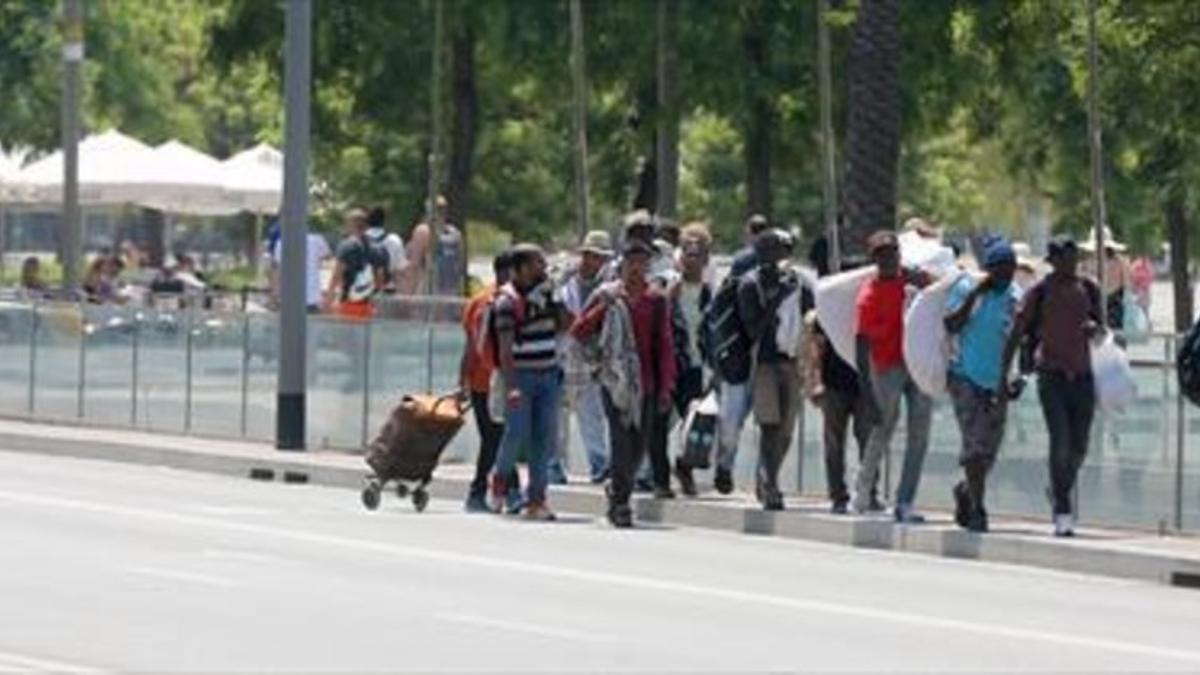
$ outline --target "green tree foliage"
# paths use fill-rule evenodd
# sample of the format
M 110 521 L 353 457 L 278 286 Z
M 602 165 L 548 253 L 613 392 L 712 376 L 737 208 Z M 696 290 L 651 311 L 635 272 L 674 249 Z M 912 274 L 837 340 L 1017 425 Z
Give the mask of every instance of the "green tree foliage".
M 899 0 L 898 181 L 894 220 L 920 214 L 962 231 L 1008 230 L 1021 235 L 1029 203 L 1048 204 L 1056 227 L 1082 234 L 1090 227 L 1085 71 L 1086 5 L 1038 0 Z M 816 3 L 809 0 L 681 0 L 676 40 L 680 152 L 679 218 L 708 220 L 724 245 L 735 245 L 747 210 L 769 209 L 777 221 L 815 234 L 822 216 L 816 78 Z M 568 4 L 565 0 L 443 0 L 447 26 L 443 65 L 443 189 L 455 184 L 470 236 L 474 222 L 497 227 L 520 239 L 568 242 L 574 234 Z M 220 156 L 262 140 L 280 142 L 283 3 L 266 0 L 122 0 L 88 3 L 85 121 L 92 132 L 112 125 L 152 143 L 176 137 Z M 429 172 L 433 0 L 314 0 L 314 176 L 321 186 L 319 207 L 383 203 L 401 230 L 422 217 Z M 1112 227 L 1140 250 L 1154 250 L 1168 236 L 1172 219 L 1186 227 L 1195 220 L 1200 128 L 1194 114 L 1200 94 L 1200 4 L 1190 0 L 1100 0 L 1101 88 L 1108 205 Z M 639 192 L 639 167 L 653 160 L 659 112 L 655 93 L 656 3 L 645 0 L 584 0 L 593 207 L 596 225 L 612 227 Z M 58 143 L 59 0 L 0 0 L 0 90 L 5 92 L 0 144 L 52 149 Z M 869 0 L 834 0 L 830 16 L 839 174 L 844 174 L 850 111 L 851 44 Z M 468 93 L 474 93 L 472 115 L 460 118 Z M 470 66 L 470 88 L 454 67 Z

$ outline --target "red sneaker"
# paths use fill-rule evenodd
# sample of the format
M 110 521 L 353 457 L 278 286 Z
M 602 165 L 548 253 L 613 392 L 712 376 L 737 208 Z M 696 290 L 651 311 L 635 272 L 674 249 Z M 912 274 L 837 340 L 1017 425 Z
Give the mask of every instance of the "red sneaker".
M 501 514 L 504 510 L 506 499 L 507 488 L 504 479 L 498 474 L 492 474 L 491 479 L 490 490 L 491 502 L 489 505 L 490 510 L 496 514 Z

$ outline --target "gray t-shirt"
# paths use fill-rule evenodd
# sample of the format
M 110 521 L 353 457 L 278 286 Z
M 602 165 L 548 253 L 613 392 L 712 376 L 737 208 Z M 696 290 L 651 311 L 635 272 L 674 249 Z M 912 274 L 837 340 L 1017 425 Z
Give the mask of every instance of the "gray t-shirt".
M 435 285 L 436 295 L 460 295 L 462 291 L 462 273 L 465 256 L 463 237 L 460 230 L 452 224 L 446 223 L 438 233 L 436 240 L 436 247 L 434 253 Z

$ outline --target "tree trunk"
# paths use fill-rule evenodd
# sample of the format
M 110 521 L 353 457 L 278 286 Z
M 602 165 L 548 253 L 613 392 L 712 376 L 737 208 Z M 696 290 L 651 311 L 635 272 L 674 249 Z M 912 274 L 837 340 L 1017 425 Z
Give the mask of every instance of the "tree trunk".
M 859 10 L 849 58 L 849 86 L 845 196 L 846 230 L 843 239 L 849 252 L 864 252 L 866 240 L 874 230 L 895 228 L 897 179 L 901 125 L 901 95 L 899 78 L 900 40 L 900 0 L 863 0 Z
M 478 123 L 478 94 L 476 84 L 475 59 L 476 37 L 474 27 L 469 14 L 462 11 L 451 39 L 451 58 L 453 114 L 447 186 L 448 218 L 462 230 L 464 252 L 469 250 L 466 222 Z M 464 255 L 463 276 L 465 282 L 467 272 Z
M 768 32 L 772 27 L 761 5 L 748 10 L 743 31 L 743 51 L 746 63 L 744 86 L 748 115 L 744 132 L 744 159 L 746 171 L 747 199 L 747 213 L 771 217 L 772 207 L 771 172 L 771 143 L 775 122 L 773 109 L 767 89 L 769 61 Z
M 679 159 L 679 110 L 676 91 L 677 61 L 675 36 L 678 28 L 679 0 L 658 0 L 658 27 L 657 96 L 658 112 L 657 121 L 657 215 L 674 222 L 677 214 Z
M 657 131 L 656 126 L 649 126 L 648 131 L 649 135 L 648 152 L 639 158 L 636 166 L 632 197 L 630 201 L 630 208 L 635 210 L 644 209 L 651 212 L 657 211 L 658 202 Z M 644 120 L 655 120 L 658 113 L 657 104 L 657 89 L 655 81 L 646 79 L 639 88 L 636 97 L 636 112 L 628 118 L 628 123 L 634 134 L 641 134 Z
M 1188 222 L 1182 198 L 1176 194 L 1170 198 L 1165 206 L 1165 216 L 1167 223 L 1171 254 L 1171 272 L 1173 284 L 1175 332 L 1185 332 L 1191 327 L 1194 315 L 1193 294 L 1188 265 L 1189 259 Z

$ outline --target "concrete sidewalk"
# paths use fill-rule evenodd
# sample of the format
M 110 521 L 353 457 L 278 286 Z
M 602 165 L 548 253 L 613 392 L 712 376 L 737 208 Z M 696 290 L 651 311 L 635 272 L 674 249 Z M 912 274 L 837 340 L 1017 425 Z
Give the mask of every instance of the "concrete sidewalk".
M 929 523 L 918 526 L 896 526 L 889 517 L 832 516 L 823 501 L 791 498 L 786 512 L 764 513 L 747 495 L 712 496 L 668 501 L 638 498 L 635 505 L 638 518 L 647 522 L 807 540 L 841 545 L 1030 566 L 1200 588 L 1200 540 L 1188 537 L 1163 537 L 1140 531 L 1083 528 L 1075 539 L 1057 539 L 1049 535 L 1049 524 L 993 518 L 992 532 L 984 536 L 967 533 L 954 526 L 948 514 L 932 513 Z M 361 488 L 367 470 L 360 456 L 330 451 L 284 453 L 261 444 L 0 420 L 0 450 L 150 465 L 210 473 L 355 489 Z M 602 489 L 589 485 L 553 487 L 551 501 L 557 511 L 602 515 L 606 509 Z M 440 467 L 429 490 L 434 497 L 461 501 L 473 472 L 472 466 L 453 464 Z

